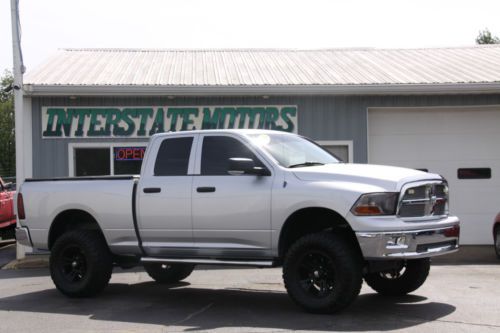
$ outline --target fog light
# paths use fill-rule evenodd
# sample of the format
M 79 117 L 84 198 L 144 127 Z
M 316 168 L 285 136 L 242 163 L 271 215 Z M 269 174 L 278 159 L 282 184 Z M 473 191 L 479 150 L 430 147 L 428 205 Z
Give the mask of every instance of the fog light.
M 408 248 L 407 239 L 408 238 L 404 235 L 399 235 L 401 236 L 391 236 L 391 238 L 387 241 L 386 246 L 387 249 L 404 249 Z

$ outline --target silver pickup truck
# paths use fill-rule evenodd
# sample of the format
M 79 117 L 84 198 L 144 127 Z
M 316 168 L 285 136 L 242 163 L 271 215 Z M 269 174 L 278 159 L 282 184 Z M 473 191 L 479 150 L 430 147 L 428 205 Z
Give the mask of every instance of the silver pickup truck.
M 113 266 L 130 267 L 142 264 L 151 277 L 159 283 L 174 283 L 186 278 L 197 264 L 242 265 L 261 267 L 282 266 L 284 283 L 291 298 L 307 311 L 325 313 L 336 312 L 348 306 L 359 294 L 363 279 L 378 293 L 392 295 L 406 294 L 419 288 L 429 275 L 430 257 L 458 250 L 459 219 L 448 214 L 448 186 L 441 176 L 410 169 L 373 165 L 345 164 L 310 140 L 293 134 L 260 130 L 215 130 L 166 133 L 153 136 L 147 149 L 140 176 L 48 179 L 26 179 L 16 200 L 20 225 L 16 232 L 19 243 L 51 251 L 50 264 L 51 276 L 57 288 L 68 297 L 94 296 L 109 283 Z

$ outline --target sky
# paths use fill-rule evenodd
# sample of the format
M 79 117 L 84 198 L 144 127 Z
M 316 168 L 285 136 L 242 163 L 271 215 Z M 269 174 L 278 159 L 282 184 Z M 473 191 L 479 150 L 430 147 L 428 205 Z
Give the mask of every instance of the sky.
M 24 62 L 28 72 L 40 64 L 59 48 L 150 48 L 173 49 L 220 48 L 285 48 L 306 49 L 368 47 L 385 48 L 415 48 L 465 46 L 474 45 L 479 31 L 488 28 L 493 35 L 500 36 L 500 0 L 476 0 L 472 1 L 448 0 L 302 0 L 134 0 L 19 0 Z M 0 0 L 0 72 L 12 68 L 12 42 L 10 0 Z

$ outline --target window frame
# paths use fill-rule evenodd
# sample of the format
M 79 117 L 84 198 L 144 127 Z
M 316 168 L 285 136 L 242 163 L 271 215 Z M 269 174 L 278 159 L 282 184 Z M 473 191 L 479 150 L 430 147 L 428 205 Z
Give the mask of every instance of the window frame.
M 135 141 L 133 142 L 112 142 L 108 143 L 104 142 L 87 142 L 83 143 L 81 142 L 68 144 L 68 173 L 69 177 L 76 177 L 75 174 L 76 161 L 75 160 L 76 157 L 75 150 L 80 148 L 85 149 L 93 148 L 98 149 L 109 148 L 110 164 L 110 176 L 121 176 L 119 175 L 115 175 L 114 170 L 114 147 L 126 147 L 130 146 L 139 147 L 143 147 L 147 148 L 148 145 L 147 142 L 141 142 Z
M 203 141 L 205 137 L 229 137 L 238 141 L 248 148 L 256 157 L 263 166 L 270 172 L 272 177 L 274 170 L 271 164 L 267 159 L 261 152 L 257 150 L 249 139 L 240 137 L 240 136 L 229 133 L 201 133 L 199 137 L 197 144 L 196 155 L 194 169 L 194 175 L 198 176 L 211 177 L 224 177 L 227 175 L 201 175 L 201 164 L 203 149 Z M 255 176 L 253 175 L 239 175 L 242 176 Z M 226 176 L 234 176 L 229 174 Z

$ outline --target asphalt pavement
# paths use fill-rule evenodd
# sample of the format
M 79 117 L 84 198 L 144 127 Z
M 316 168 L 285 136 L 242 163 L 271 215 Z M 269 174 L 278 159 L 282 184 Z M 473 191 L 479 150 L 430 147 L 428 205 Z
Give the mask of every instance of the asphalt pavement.
M 54 288 L 47 269 L 0 270 L 0 332 L 35 332 L 39 333 L 76 332 L 173 332 L 196 331 L 223 332 L 284 332 L 288 331 L 341 332 L 500 332 L 500 264 L 485 265 L 441 265 L 433 266 L 427 282 L 413 294 L 404 297 L 388 298 L 380 296 L 364 285 L 356 302 L 343 312 L 335 315 L 318 315 L 305 313 L 291 302 L 283 287 L 280 269 L 219 269 L 200 267 L 184 282 L 171 286 L 157 285 L 142 270 L 128 271 L 116 269 L 110 284 L 100 296 L 89 299 L 69 299 L 62 295 Z
M 3 267 L 16 258 L 16 245 L 14 240 L 0 240 L 0 268 L 2 268 Z

